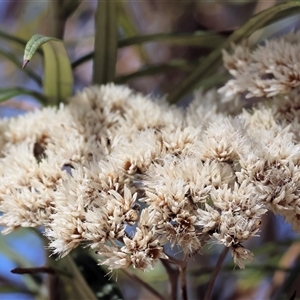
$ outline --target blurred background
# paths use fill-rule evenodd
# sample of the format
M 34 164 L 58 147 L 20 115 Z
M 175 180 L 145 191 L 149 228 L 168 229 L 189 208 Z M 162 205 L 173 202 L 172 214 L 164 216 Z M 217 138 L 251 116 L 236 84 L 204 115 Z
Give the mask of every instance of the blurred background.
M 136 36 L 164 33 L 189 34 L 206 31 L 219 33 L 203 44 L 183 39 L 179 42 L 166 43 L 163 37 L 159 40 L 143 44 L 119 48 L 116 70 L 116 82 L 128 85 L 135 90 L 160 96 L 167 94 L 187 76 L 193 69 L 194 64 L 202 60 L 237 28 L 246 22 L 251 16 L 275 5 L 277 1 L 253 1 L 243 0 L 239 1 L 151 0 L 128 0 L 119 2 L 119 40 Z M 213 299 L 276 299 L 285 292 L 288 300 L 295 290 L 300 298 L 300 262 L 299 258 L 300 250 L 299 238 L 283 220 L 269 213 L 265 217 L 260 235 L 248 242 L 247 247 L 255 253 L 255 261 L 243 270 L 235 269 L 229 256 L 216 283 Z M 24 45 L 5 36 L 7 34 L 26 41 L 34 34 L 53 35 L 53 24 L 58 21 L 53 17 L 53 1 L 27 1 L 11 0 L 0 2 L 0 88 L 15 87 L 26 88 L 42 93 L 43 64 L 41 55 L 35 54 L 27 69 L 37 75 L 35 79 L 21 69 Z M 36 277 L 28 275 L 11 274 L 11 270 L 17 267 L 39 267 L 46 263 L 46 254 L 43 241 L 37 231 L 20 229 L 7 236 L 0 235 L 0 300 L 46 299 L 46 292 L 36 293 L 37 289 L 47 288 L 42 283 L 45 276 Z M 74 92 L 92 84 L 92 59 L 80 60 L 93 51 L 95 26 L 94 17 L 97 1 L 83 1 L 67 20 L 62 36 L 73 66 L 74 76 Z M 200 299 L 198 295 L 203 295 L 207 282 L 222 249 L 210 244 L 192 259 L 189 267 L 188 288 L 190 299 Z M 12 117 L 40 107 L 40 103 L 30 96 L 21 95 L 13 96 L 0 104 L 0 117 Z M 300 15 L 294 15 L 264 28 L 251 36 L 252 43 L 258 43 L 266 38 L 299 29 Z M 112 276 L 112 280 L 116 280 L 124 299 L 154 299 L 150 294 L 134 283 L 120 271 Z M 162 293 L 167 289 L 166 283 L 167 275 L 160 264 L 156 269 L 147 273 L 135 272 Z M 219 87 L 229 75 L 221 68 L 222 80 L 216 82 Z

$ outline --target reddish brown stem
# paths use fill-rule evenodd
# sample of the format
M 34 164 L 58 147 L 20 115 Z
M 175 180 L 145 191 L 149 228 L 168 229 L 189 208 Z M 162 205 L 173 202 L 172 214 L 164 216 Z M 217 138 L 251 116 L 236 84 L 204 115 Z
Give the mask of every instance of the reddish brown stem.
M 28 268 L 22 268 L 18 267 L 14 269 L 11 270 L 11 273 L 16 274 L 34 274 L 41 273 L 56 274 L 56 271 L 53 269 L 49 267 L 43 266 L 44 267 Z
M 207 289 L 205 295 L 204 300 L 208 300 L 211 299 L 211 294 L 216 278 L 220 271 L 224 260 L 227 254 L 229 249 L 228 247 L 224 247 L 224 248 L 219 257 L 216 265 L 211 276 Z
M 180 280 L 181 292 L 181 298 L 182 300 L 186 300 L 188 299 L 187 290 L 186 279 L 186 275 L 187 263 L 183 264 L 179 267 Z
M 146 289 L 154 295 L 159 299 L 161 300 L 165 300 L 165 298 L 158 292 L 147 283 L 141 279 L 133 273 L 130 271 L 126 269 L 121 269 L 124 273 L 128 275 L 131 279 L 137 282 Z
M 179 271 L 178 267 L 176 266 L 171 265 L 169 261 L 164 259 L 161 259 L 161 261 L 166 270 L 167 273 L 169 278 L 170 286 L 170 299 L 173 300 L 177 300 L 178 283 Z

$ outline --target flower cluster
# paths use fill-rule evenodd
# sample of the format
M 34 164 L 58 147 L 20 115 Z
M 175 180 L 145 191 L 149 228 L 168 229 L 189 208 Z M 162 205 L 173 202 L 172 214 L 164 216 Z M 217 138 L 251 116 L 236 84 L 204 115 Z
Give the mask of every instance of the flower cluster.
M 299 199 L 300 183 L 300 99 L 296 81 L 292 85 L 283 78 L 296 55 L 298 34 L 291 34 L 282 39 L 268 42 L 252 53 L 238 45 L 232 57 L 225 53 L 225 65 L 236 78 L 225 85 L 219 94 L 214 89 L 205 93 L 197 91 L 192 102 L 186 109 L 169 106 L 164 99 L 156 99 L 136 93 L 124 86 L 110 85 L 86 88 L 70 100 L 68 105 L 57 108 L 46 108 L 12 119 L 1 121 L 0 194 L 0 224 L 6 227 L 2 233 L 8 233 L 19 227 L 43 227 L 50 241 L 49 246 L 57 255 L 64 256 L 80 245 L 94 249 L 110 269 L 133 267 L 144 270 L 152 267 L 160 259 L 168 259 L 166 247 L 179 247 L 187 258 L 197 252 L 209 241 L 213 240 L 230 248 L 235 263 L 243 269 L 246 260 L 252 260 L 253 254 L 243 246 L 244 242 L 258 233 L 262 215 L 269 209 L 282 216 L 293 225 L 295 230 L 300 231 L 300 203 Z M 277 94 L 267 106 L 260 105 L 250 111 L 243 110 L 238 115 L 239 107 L 232 105 L 228 106 L 220 101 L 226 98 L 230 90 L 232 95 L 247 91 L 252 95 L 269 97 Z M 277 51 L 288 46 L 290 55 L 283 64 L 284 55 L 280 56 L 282 69 L 272 68 L 265 57 L 258 62 L 258 56 L 266 56 L 279 64 Z M 271 68 L 273 79 L 264 79 L 263 74 L 270 74 Z M 252 86 L 255 82 L 261 87 L 262 94 Z M 230 118 L 229 113 L 237 115 Z
M 287 94 L 300 85 L 300 70 L 299 66 L 300 54 L 300 32 L 296 33 L 292 32 L 280 38 L 267 41 L 263 45 L 251 52 L 245 42 L 240 45 L 233 45 L 234 53 L 231 55 L 223 49 L 224 65 L 235 79 L 229 80 L 224 87 L 220 88 L 220 92 L 224 93 L 224 100 L 234 99 L 236 95 L 246 93 L 246 97 L 272 97 L 279 94 Z

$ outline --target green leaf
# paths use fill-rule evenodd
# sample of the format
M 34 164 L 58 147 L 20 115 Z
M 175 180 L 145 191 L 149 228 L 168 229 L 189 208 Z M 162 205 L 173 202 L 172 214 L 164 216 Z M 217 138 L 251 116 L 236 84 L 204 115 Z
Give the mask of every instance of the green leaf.
M 93 80 L 94 84 L 103 84 L 114 81 L 115 73 L 116 69 L 117 53 L 117 28 L 116 5 L 116 1 L 106 1 L 98 0 L 98 5 L 97 7 L 95 25 L 96 25 L 95 42 L 95 46 L 93 70 Z
M 271 23 L 279 20 L 282 15 L 286 17 L 296 13 L 299 11 L 300 1 L 294 1 L 277 5 L 262 12 L 254 16 L 242 26 L 231 34 L 228 39 L 209 55 L 207 57 L 187 78 L 183 81 L 169 94 L 168 101 L 171 103 L 175 103 L 194 89 L 201 85 L 201 81 L 206 77 L 216 71 L 222 62 L 222 49 L 229 49 L 231 44 L 240 42 L 243 39 L 247 38 L 257 30 Z
M 271 20 L 264 25 L 267 26 L 277 21 L 279 21 L 286 18 L 290 17 L 294 15 L 299 14 L 300 10 L 300 8 L 295 7 L 297 8 L 292 7 L 292 8 L 287 9 L 279 12 L 276 14 L 276 20 Z
M 27 43 L 27 41 L 23 39 L 19 38 L 14 35 L 8 34 L 8 33 L 1 30 L 0 31 L 0 37 L 8 40 L 14 42 L 18 43 L 20 45 L 25 47 Z
M 164 64 L 152 65 L 146 67 L 129 74 L 124 75 L 116 77 L 115 83 L 122 84 L 126 83 L 130 80 L 141 77 L 150 76 L 154 76 L 158 74 L 164 73 L 175 70 L 192 71 L 195 63 L 194 62 L 190 62 L 183 60 L 172 60 L 169 62 Z M 206 77 L 202 82 L 202 86 L 205 90 L 213 87 L 220 83 L 225 81 L 228 77 L 228 75 L 220 74 L 214 74 L 216 75 Z
M 195 46 L 210 48 L 214 48 L 220 45 L 224 41 L 224 37 L 218 34 L 213 32 L 201 31 L 196 31 L 195 33 L 189 34 L 162 33 L 158 34 L 147 35 L 139 36 L 132 37 L 121 40 L 118 45 L 120 47 L 124 47 L 133 45 L 137 44 L 153 42 L 160 42 L 167 43 L 172 45 Z
M 171 61 L 163 64 L 153 65 L 146 66 L 146 67 L 134 72 L 129 74 L 116 77 L 115 82 L 119 84 L 122 84 L 132 79 L 140 77 L 148 76 L 152 76 L 158 74 L 163 73 L 174 70 L 175 69 L 180 69 L 184 70 L 191 71 L 194 64 L 192 64 L 184 60 L 173 60 Z
M 66 50 L 62 41 L 52 37 L 46 37 L 42 35 L 34 35 L 26 45 L 24 54 L 23 67 L 25 67 L 32 57 L 35 52 L 36 52 L 38 47 L 42 45 L 42 49 L 44 54 L 44 78 L 43 82 L 44 92 L 50 101 L 50 104 L 55 104 L 61 101 L 63 101 L 68 97 L 72 95 L 73 78 L 70 61 Z
M 224 37 L 216 33 L 210 32 L 200 31 L 190 34 L 182 34 L 166 33 L 137 36 L 122 39 L 118 41 L 118 48 L 121 48 L 146 43 L 155 42 L 159 42 L 166 43 L 172 45 L 195 46 L 209 48 L 213 49 L 218 46 L 224 41 Z M 83 63 L 92 59 L 95 52 L 91 52 L 81 57 L 72 63 L 72 67 L 73 69 Z
M 47 43 L 43 44 L 42 48 L 44 53 L 44 80 L 43 82 L 45 95 L 50 98 L 50 99 L 53 104 L 58 103 L 64 100 L 72 95 L 73 83 L 73 76 L 72 72 L 71 65 L 67 52 L 64 46 L 62 41 L 50 41 Z
M 28 95 L 38 100 L 41 104 L 46 105 L 47 103 L 47 98 L 42 94 L 35 91 L 34 91 L 19 87 L 16 87 L 12 88 L 6 88 L 0 89 L 0 102 L 3 102 L 12 98 L 13 97 L 20 95 Z
M 56 38 L 52 37 L 48 37 L 38 34 L 36 34 L 31 37 L 31 38 L 27 43 L 25 47 L 23 60 L 23 64 L 22 68 L 25 68 L 28 63 L 31 59 L 35 52 L 37 51 L 38 47 L 51 40 L 57 40 Z

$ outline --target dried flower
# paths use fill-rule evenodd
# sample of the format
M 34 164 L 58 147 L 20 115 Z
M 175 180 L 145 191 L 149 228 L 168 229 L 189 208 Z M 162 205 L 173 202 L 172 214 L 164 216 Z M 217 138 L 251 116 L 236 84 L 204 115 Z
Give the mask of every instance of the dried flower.
M 235 79 L 230 80 L 218 91 L 224 95 L 223 100 L 229 100 L 246 91 L 246 97 L 272 97 L 279 94 L 286 94 L 300 85 L 299 53 L 300 45 L 299 39 L 300 35 L 299 32 L 292 32 L 280 38 L 276 38 L 265 42 L 265 44 L 257 47 L 254 51 L 250 52 L 245 43 L 241 45 L 233 46 L 234 53 L 230 55 L 223 49 L 224 65 Z
M 298 72 L 295 62 L 298 58 L 299 34 L 292 33 L 285 37 L 271 41 L 251 52 L 246 45 L 236 46 L 233 55 L 224 52 L 225 65 L 236 79 L 229 81 L 220 91 L 196 92 L 192 103 L 185 110 L 169 106 L 165 101 L 135 93 L 127 87 L 111 85 L 86 88 L 70 100 L 70 104 L 54 109 L 47 108 L 0 123 L 0 129 L 4 134 L 0 142 L 0 209 L 3 213 L 0 217 L 0 224 L 5 226 L 3 233 L 8 233 L 20 226 L 29 227 L 44 227 L 53 253 L 64 256 L 80 245 L 94 249 L 99 254 L 100 262 L 107 265 L 110 270 L 132 266 L 144 270 L 151 269 L 159 259 L 171 259 L 165 252 L 166 247 L 179 247 L 185 260 L 199 251 L 210 239 L 230 249 L 235 263 L 242 269 L 245 262 L 252 260 L 253 254 L 242 244 L 258 234 L 262 217 L 268 209 L 283 216 L 296 230 L 300 232 L 300 206 L 299 197 L 300 185 L 300 126 Z M 272 103 L 260 104 L 251 111 L 241 110 L 239 105 L 222 104 L 221 101 L 245 92 L 248 96 L 273 97 Z M 203 105 L 204 98 L 211 102 Z

